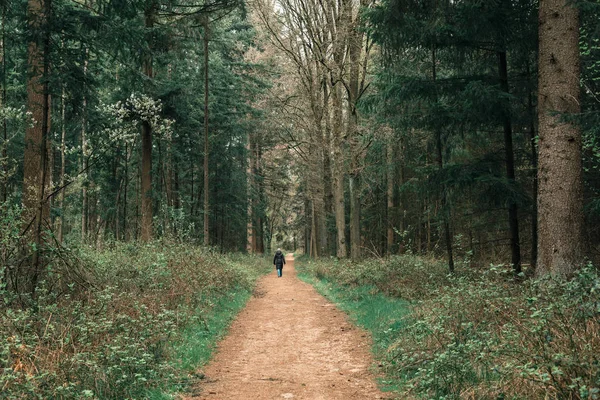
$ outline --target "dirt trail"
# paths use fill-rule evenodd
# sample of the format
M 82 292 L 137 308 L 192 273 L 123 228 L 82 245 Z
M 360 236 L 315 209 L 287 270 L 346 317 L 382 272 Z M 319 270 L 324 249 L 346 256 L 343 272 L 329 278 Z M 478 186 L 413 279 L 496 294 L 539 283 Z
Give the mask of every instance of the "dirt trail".
M 373 361 L 369 352 L 370 342 L 365 332 L 349 323 L 345 314 L 316 292 L 313 287 L 301 281 L 296 277 L 293 258 L 288 254 L 282 278 L 277 277 L 275 270 L 259 282 L 255 295 L 233 323 L 228 336 L 219 343 L 218 350 L 212 361 L 203 371 L 206 376 L 198 393 L 192 398 L 205 400 L 296 399 L 316 400 L 385 399 L 385 395 L 377 389 L 374 376 L 368 371 Z

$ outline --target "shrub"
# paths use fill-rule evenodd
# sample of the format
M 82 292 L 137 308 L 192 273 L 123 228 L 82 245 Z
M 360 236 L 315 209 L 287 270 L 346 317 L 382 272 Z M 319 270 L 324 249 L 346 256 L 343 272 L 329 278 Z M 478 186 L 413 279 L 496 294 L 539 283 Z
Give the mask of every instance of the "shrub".
M 1 398 L 11 399 L 38 398 L 78 399 L 83 398 L 144 398 L 147 390 L 176 378 L 177 372 L 169 361 L 171 349 L 169 343 L 175 339 L 183 327 L 202 320 L 211 310 L 217 299 L 232 291 L 250 291 L 257 277 L 269 266 L 261 258 L 246 256 L 225 256 L 202 248 L 162 243 L 145 244 L 114 244 L 112 249 L 100 252 L 84 249 L 71 253 L 71 261 L 88 271 L 85 283 L 65 285 L 66 290 L 58 290 L 51 273 L 45 274 L 50 278 L 40 283 L 36 298 L 25 303 L 17 302 L 14 294 L 0 287 L 0 298 L 5 306 L 0 316 L 0 378 Z
M 600 399 L 600 274 L 591 265 L 583 269 L 571 280 L 515 281 L 511 271 L 493 267 L 485 271 L 463 270 L 452 276 L 447 275 L 442 264 L 408 255 L 385 260 L 372 260 L 355 264 L 348 262 L 310 262 L 304 269 L 314 275 L 341 283 L 362 293 L 361 287 L 368 286 L 372 294 L 379 292 L 412 299 L 412 312 L 393 330 L 389 330 L 390 344 L 385 355 L 380 361 L 386 372 L 400 387 L 399 398 L 457 399 Z
M 585 268 L 571 281 L 550 280 L 515 283 L 493 270 L 477 279 L 455 279 L 454 284 L 439 289 L 435 297 L 418 303 L 411 318 L 412 322 L 399 336 L 389 353 L 388 370 L 409 377 L 411 391 L 430 397 L 443 398 L 524 398 L 589 399 L 598 398 L 600 383 L 600 363 L 596 349 L 600 348 L 600 277 L 593 268 Z
M 321 279 L 326 278 L 344 285 L 357 286 L 373 286 L 383 293 L 406 299 L 416 299 L 429 296 L 433 287 L 448 283 L 447 269 L 443 263 L 437 260 L 407 255 L 399 255 L 384 259 L 370 259 L 357 263 L 346 260 L 331 259 L 327 261 L 320 260 L 316 261 L 307 260 L 302 266 L 311 274 Z

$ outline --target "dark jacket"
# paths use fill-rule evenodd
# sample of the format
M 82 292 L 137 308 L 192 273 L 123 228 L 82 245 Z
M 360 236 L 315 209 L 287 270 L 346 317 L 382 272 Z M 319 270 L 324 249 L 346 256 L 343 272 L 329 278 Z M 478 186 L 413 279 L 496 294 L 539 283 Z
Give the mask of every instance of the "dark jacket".
M 273 263 L 276 267 L 277 268 L 282 268 L 285 263 L 285 258 L 282 252 L 278 250 L 275 254 Z

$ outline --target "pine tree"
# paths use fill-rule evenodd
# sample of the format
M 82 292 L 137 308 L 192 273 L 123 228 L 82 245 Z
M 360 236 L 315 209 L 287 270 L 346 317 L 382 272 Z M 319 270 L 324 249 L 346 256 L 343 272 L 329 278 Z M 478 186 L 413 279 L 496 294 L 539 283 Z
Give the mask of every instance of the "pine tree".
M 582 163 L 581 148 L 582 142 L 580 129 L 572 121 L 564 120 L 580 112 L 580 96 L 579 79 L 580 75 L 579 34 L 579 10 L 567 1 L 561 0 L 541 0 L 539 11 L 539 89 L 538 96 L 539 140 L 538 179 L 539 184 L 538 205 L 538 225 L 539 229 L 538 260 L 536 271 L 537 276 L 551 275 L 568 276 L 581 266 L 584 260 Z

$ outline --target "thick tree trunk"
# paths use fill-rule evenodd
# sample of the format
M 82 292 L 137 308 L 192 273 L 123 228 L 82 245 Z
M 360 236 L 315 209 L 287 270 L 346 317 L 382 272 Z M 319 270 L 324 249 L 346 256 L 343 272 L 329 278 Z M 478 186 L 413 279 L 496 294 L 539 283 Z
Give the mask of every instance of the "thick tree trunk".
M 511 198 L 508 205 L 511 254 L 511 263 L 516 275 L 521 272 L 521 259 L 518 218 L 518 208 L 516 202 Z M 507 179 L 511 185 L 516 185 L 515 172 L 515 166 L 513 146 L 512 127 L 511 118 L 508 101 L 506 101 L 504 106 L 503 121 Z M 509 93 L 507 58 L 506 52 L 502 51 L 498 53 L 498 58 L 500 85 L 503 92 Z
M 311 202 L 311 254 L 315 259 L 323 255 L 324 245 L 323 239 L 324 233 L 324 219 L 325 213 L 323 189 L 323 175 L 322 177 L 323 168 L 320 145 L 321 144 L 315 143 L 315 132 L 313 136 L 309 149 L 309 156 L 310 158 L 308 168 L 310 172 L 308 179 L 309 194 Z
M 358 26 L 358 17 L 356 17 L 356 23 L 350 27 L 348 50 L 350 61 L 350 69 L 348 99 L 348 112 L 347 135 L 350 141 L 351 157 L 351 172 L 349 177 L 350 181 L 350 225 L 351 247 L 351 256 L 352 260 L 358 260 L 361 256 L 361 228 L 360 224 L 361 216 L 360 192 L 361 188 L 361 164 L 362 156 L 357 132 L 358 122 L 357 104 L 359 96 L 360 64 L 363 35 Z M 349 9 L 352 10 L 351 4 Z
M 345 176 L 344 161 L 344 157 L 342 149 L 342 117 L 343 113 L 342 108 L 341 89 L 339 84 L 332 88 L 333 120 L 333 139 L 332 143 L 333 147 L 333 203 L 335 216 L 336 230 L 336 254 L 338 258 L 345 258 L 348 256 L 346 242 L 345 200 L 344 191 L 344 180 Z
M 582 140 L 580 130 L 575 124 L 564 121 L 564 114 L 571 116 L 580 113 L 580 85 L 579 24 L 579 12 L 572 2 L 565 0 L 541 0 L 539 6 L 539 73 L 538 112 L 539 124 L 538 217 L 539 237 L 536 275 L 541 276 L 549 274 L 556 276 L 568 276 L 584 263 L 582 159 L 581 150 Z
M 331 142 L 332 129 L 331 124 L 331 117 L 328 87 L 327 82 L 323 82 L 323 116 L 325 123 L 323 153 L 323 167 L 324 189 L 324 195 L 325 217 L 324 221 L 327 247 L 327 255 L 335 255 L 335 234 L 333 230 L 329 229 L 329 222 L 333 214 L 333 206 L 334 202 L 332 177 Z
M 29 0 L 28 7 L 29 27 L 33 30 L 40 32 L 39 39 L 32 41 L 28 44 L 28 71 L 27 94 L 27 108 L 34 119 L 33 125 L 27 127 L 25 136 L 23 204 L 24 208 L 25 223 L 29 228 L 28 234 L 30 238 L 36 245 L 31 262 L 31 268 L 27 275 L 30 285 L 29 289 L 34 292 L 41 269 L 41 253 L 43 245 L 43 222 L 49 215 L 49 204 L 44 200 L 48 183 L 48 140 L 50 100 L 46 78 L 49 71 L 49 30 L 48 23 L 51 7 L 50 0 Z

